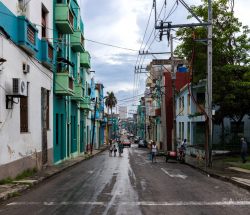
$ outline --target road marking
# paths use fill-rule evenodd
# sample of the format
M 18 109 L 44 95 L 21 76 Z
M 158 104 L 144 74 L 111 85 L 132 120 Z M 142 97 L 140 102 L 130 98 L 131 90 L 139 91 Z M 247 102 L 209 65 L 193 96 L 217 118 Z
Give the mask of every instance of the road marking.
M 162 171 L 169 176 L 173 178 L 178 178 L 185 179 L 188 177 L 186 175 L 178 174 L 171 174 L 166 170 L 163 168 L 161 168 Z
M 169 202 L 157 202 L 151 201 L 131 202 L 126 202 L 114 203 L 110 204 L 109 202 L 13 202 L 6 205 L 8 206 L 27 206 L 31 205 L 52 206 L 56 206 L 60 205 L 67 206 L 83 206 L 87 205 L 102 206 L 110 206 L 110 205 L 114 206 L 118 205 L 133 206 L 250 206 L 250 201 L 237 201 L 229 200 L 227 201 L 217 201 L 213 202 L 201 201 L 189 201 L 183 202 L 185 201 Z

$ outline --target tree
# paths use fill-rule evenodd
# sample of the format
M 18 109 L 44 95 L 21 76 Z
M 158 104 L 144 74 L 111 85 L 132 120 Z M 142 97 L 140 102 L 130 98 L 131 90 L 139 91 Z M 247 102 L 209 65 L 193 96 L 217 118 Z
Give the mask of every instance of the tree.
M 109 112 L 109 108 L 111 111 L 111 115 L 112 113 L 112 108 L 116 106 L 117 102 L 117 100 L 113 92 L 111 91 L 112 92 L 107 92 L 107 95 L 104 97 L 105 101 L 105 105 L 108 109 L 108 114 Z
M 111 111 L 111 116 L 112 114 L 112 109 L 116 106 L 117 102 L 117 100 L 113 92 L 111 91 L 112 92 L 107 92 L 107 95 L 104 97 L 105 101 L 105 106 L 107 107 L 108 111 L 108 116 L 109 114 L 109 108 Z M 112 120 L 113 122 L 113 117 Z
M 249 36 L 250 30 L 247 26 L 243 26 L 234 15 L 233 8 L 231 4 L 232 0 L 214 0 L 212 5 L 213 9 L 213 104 L 218 106 L 219 108 L 216 114 L 217 122 L 222 123 L 225 117 L 229 117 L 239 124 L 245 115 L 249 114 L 250 106 L 249 97 L 250 99 L 250 60 L 249 56 L 250 44 L 250 40 Z M 177 31 L 176 35 L 180 37 L 183 43 L 177 47 L 175 53 L 181 57 L 185 57 L 192 63 L 193 73 L 193 83 L 196 83 L 200 80 L 206 78 L 206 68 L 207 62 L 206 44 L 199 42 L 195 42 L 195 39 L 202 39 L 207 38 L 207 30 L 203 27 L 199 27 L 195 28 L 182 28 Z M 191 6 L 194 13 L 203 20 L 207 21 L 208 0 L 202 0 L 203 4 L 199 6 Z M 187 18 L 192 18 L 192 15 Z

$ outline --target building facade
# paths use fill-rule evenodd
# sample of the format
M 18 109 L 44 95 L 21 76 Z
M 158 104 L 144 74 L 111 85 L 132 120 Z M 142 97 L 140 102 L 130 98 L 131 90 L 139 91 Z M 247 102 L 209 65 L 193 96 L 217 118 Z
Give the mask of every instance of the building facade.
M 90 86 L 86 77 L 89 75 L 90 61 L 90 54 L 85 50 L 84 41 L 84 25 L 81 16 L 79 2 L 76 0 L 56 0 L 54 3 L 54 24 L 53 28 L 54 38 L 54 44 L 56 51 L 56 62 L 54 72 L 54 153 L 54 162 L 57 163 L 69 158 L 77 156 L 85 151 L 89 135 L 87 120 L 91 109 L 90 104 Z
M 125 119 L 129 116 L 126 115 L 128 114 L 127 111 L 127 106 L 119 106 L 119 118 L 121 119 Z
M 206 127 L 205 123 L 206 119 L 205 112 L 205 89 L 206 81 L 202 80 L 196 85 L 191 86 L 191 83 L 186 84 L 184 87 L 180 89 L 176 96 L 176 122 L 177 142 L 180 144 L 183 139 L 187 139 L 187 153 L 195 155 L 198 153 L 204 153 L 203 149 L 206 141 Z M 233 150 L 240 150 L 240 138 L 244 136 L 248 142 L 250 139 L 250 120 L 248 116 L 245 116 L 242 120 L 240 127 L 236 132 L 235 128 L 236 124 L 232 119 L 228 118 L 224 118 L 224 126 L 217 124 L 213 123 L 213 143 L 212 148 L 216 149 Z M 223 126 L 224 128 L 224 132 L 222 132 Z
M 43 166 L 53 162 L 53 71 L 55 60 L 55 49 L 53 45 L 53 31 L 47 29 L 53 29 L 53 1 L 47 0 L 40 0 L 27 2 L 19 0 L 10 1 L 6 0 L 0 1 L 0 11 L 1 15 L 0 24 L 0 120 L 0 178 L 10 177 L 14 177 L 19 173 L 29 168 L 35 168 L 39 169 Z

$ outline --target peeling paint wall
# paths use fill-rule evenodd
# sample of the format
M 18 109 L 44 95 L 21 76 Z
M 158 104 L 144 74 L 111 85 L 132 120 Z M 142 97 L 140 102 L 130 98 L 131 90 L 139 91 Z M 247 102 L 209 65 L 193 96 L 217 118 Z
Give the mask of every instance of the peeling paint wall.
M 9 40 L 0 33 L 0 56 L 7 60 L 0 68 L 0 86 L 1 84 L 0 93 L 0 170 L 2 165 L 6 165 L 20 161 L 21 163 L 23 159 L 28 159 L 35 163 L 39 161 L 38 155 L 41 151 L 42 144 L 41 141 L 41 88 L 44 88 L 52 92 L 53 82 L 52 84 L 53 73 L 42 65 L 38 59 L 29 56 L 18 46 L 13 41 Z M 28 132 L 24 133 L 20 133 L 20 98 L 14 98 L 13 109 L 6 109 L 6 100 L 5 96 L 12 93 L 12 78 L 20 78 L 29 84 L 28 107 Z M 48 17 L 48 27 L 52 26 L 53 18 L 53 1 L 47 0 L 31 1 L 29 7 L 33 9 L 28 11 L 31 22 L 38 24 L 41 23 L 41 7 L 43 3 L 49 11 Z M 52 122 L 53 98 L 53 93 L 50 93 L 49 99 L 50 101 L 50 127 L 47 132 L 48 138 L 48 149 L 53 148 L 52 138 L 53 120 Z M 1 5 L 3 9 L 3 5 L 13 13 L 13 16 L 18 15 L 17 5 L 17 1 L 2 0 Z M 22 70 L 24 62 L 30 65 L 30 72 L 26 74 Z M 38 38 L 41 39 L 41 27 L 37 26 L 38 30 Z M 48 32 L 48 37 L 52 38 L 53 32 Z M 7 21 L 1 18 L 0 24 Z M 18 170 L 22 171 L 23 169 Z

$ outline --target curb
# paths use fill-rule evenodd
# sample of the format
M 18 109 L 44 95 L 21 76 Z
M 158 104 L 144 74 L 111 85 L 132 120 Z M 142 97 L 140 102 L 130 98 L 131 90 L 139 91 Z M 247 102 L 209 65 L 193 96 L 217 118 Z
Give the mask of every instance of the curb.
M 57 171 L 53 172 L 53 173 L 48 175 L 44 177 L 42 177 L 35 181 L 31 183 L 27 184 L 22 184 L 24 185 L 19 184 L 20 188 L 13 188 L 10 192 L 6 192 L 6 194 L 2 196 L 0 196 L 0 204 L 5 201 L 15 196 L 17 196 L 21 194 L 23 192 L 31 188 L 32 188 L 48 179 L 61 173 L 66 170 L 79 164 L 84 161 L 88 160 L 92 158 L 106 150 L 109 147 L 107 146 L 99 150 L 97 153 L 93 154 L 88 157 L 82 159 L 75 162 L 73 162 L 67 166 L 63 167 Z M 18 187 L 18 184 L 17 185 Z
M 185 163 L 186 165 L 191 167 L 192 168 L 197 170 L 203 174 L 208 175 L 211 177 L 221 180 L 225 182 L 228 182 L 235 185 L 239 187 L 247 190 L 250 191 L 250 186 L 244 184 L 233 180 L 230 177 L 224 176 L 210 172 L 200 168 L 196 166 L 189 163 Z

